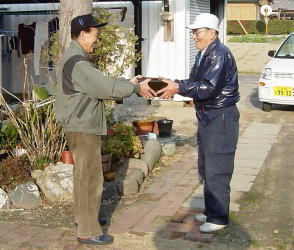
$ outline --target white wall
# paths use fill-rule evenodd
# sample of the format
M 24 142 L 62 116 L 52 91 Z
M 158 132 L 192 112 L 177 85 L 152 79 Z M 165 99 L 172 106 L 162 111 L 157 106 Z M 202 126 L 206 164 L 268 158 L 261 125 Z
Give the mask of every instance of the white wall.
M 164 42 L 164 26 L 161 25 L 160 14 L 162 6 L 162 1 L 143 2 L 143 25 L 142 36 L 146 39 L 142 44 L 142 70 L 143 75 L 153 77 L 163 76 L 173 79 L 181 79 L 185 78 L 185 61 L 186 47 L 185 43 L 186 35 L 186 18 L 185 7 L 186 1 L 182 0 L 174 0 L 172 8 L 174 9 L 174 42 Z

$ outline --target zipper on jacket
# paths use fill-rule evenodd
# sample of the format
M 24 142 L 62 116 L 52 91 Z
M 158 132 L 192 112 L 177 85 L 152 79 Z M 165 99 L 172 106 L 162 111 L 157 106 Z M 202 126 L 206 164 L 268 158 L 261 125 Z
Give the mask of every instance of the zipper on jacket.
M 91 100 L 91 99 L 92 98 L 88 97 L 84 104 L 79 111 L 77 115 L 78 118 L 82 118 L 81 117 L 89 105 Z

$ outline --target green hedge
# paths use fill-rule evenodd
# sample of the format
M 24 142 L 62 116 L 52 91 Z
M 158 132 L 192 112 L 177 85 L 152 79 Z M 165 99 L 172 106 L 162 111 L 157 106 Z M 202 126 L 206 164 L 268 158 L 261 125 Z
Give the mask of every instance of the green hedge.
M 294 32 L 294 20 L 270 20 L 268 26 L 268 33 L 274 35 L 283 34 L 287 34 L 293 32 Z M 242 20 L 240 21 L 246 30 L 249 34 L 264 34 L 265 32 L 265 25 L 264 21 L 254 20 Z M 229 20 L 231 21 L 227 21 L 227 34 L 245 34 L 238 21 L 236 20 Z

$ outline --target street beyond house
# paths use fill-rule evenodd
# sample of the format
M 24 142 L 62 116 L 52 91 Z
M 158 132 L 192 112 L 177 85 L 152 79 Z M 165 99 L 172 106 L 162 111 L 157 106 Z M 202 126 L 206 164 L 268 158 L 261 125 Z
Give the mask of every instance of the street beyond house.
M 192 107 L 180 107 L 176 104 L 164 105 L 156 109 L 156 115 L 167 117 L 174 120 L 173 130 L 185 140 L 178 142 L 178 152 L 183 155 L 182 159 L 166 169 L 158 170 L 149 184 L 143 187 L 140 194 L 132 199 L 122 200 L 112 215 L 110 225 L 104 229 L 115 236 L 115 242 L 109 246 L 97 247 L 97 249 L 158 249 L 162 250 L 177 249 L 266 249 L 293 249 L 294 229 L 294 185 L 293 181 L 294 171 L 293 143 L 294 139 L 294 107 L 288 106 L 274 106 L 272 112 L 268 113 L 262 111 L 257 95 L 257 87 L 258 75 L 240 75 L 240 86 L 241 100 L 238 105 L 241 114 L 239 143 L 236 155 L 235 170 L 232 182 L 231 222 L 227 228 L 213 235 L 200 235 L 191 217 L 195 211 L 200 211 L 203 206 L 201 187 L 196 172 L 197 161 L 196 146 L 196 123 L 195 112 Z M 0 249 L 92 249 L 91 247 L 79 245 L 75 238 L 75 228 L 72 224 L 62 223 L 56 228 L 46 227 L 34 222 L 35 217 L 31 216 L 29 225 L 19 221 L 0 219 Z M 180 213 L 187 212 L 186 220 L 175 222 L 177 218 L 173 217 L 176 212 Z M 56 216 L 68 216 L 68 211 L 59 212 Z M 204 241 L 213 243 L 200 243 L 196 241 Z

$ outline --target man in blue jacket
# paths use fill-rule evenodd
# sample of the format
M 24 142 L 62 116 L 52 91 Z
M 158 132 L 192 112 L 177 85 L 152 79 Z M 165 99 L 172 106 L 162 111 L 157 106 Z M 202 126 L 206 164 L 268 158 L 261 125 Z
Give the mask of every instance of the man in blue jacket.
M 191 31 L 196 44 L 196 47 L 199 51 L 196 57 L 195 63 L 191 71 L 189 79 L 185 80 L 172 81 L 163 79 L 168 85 L 163 89 L 157 92 L 161 97 L 169 99 L 176 93 L 193 98 L 195 106 L 198 123 L 197 144 L 198 142 L 198 171 L 200 176 L 204 181 L 204 190 L 205 210 L 203 214 L 196 215 L 197 220 L 205 223 L 199 227 L 201 232 L 212 232 L 224 228 L 228 223 L 228 219 L 230 199 L 230 183 L 234 167 L 234 160 L 239 130 L 239 113 L 236 104 L 239 100 L 237 67 L 233 56 L 228 48 L 221 43 L 218 37 L 218 19 L 215 15 L 204 13 L 197 16 L 193 24 L 188 27 Z

